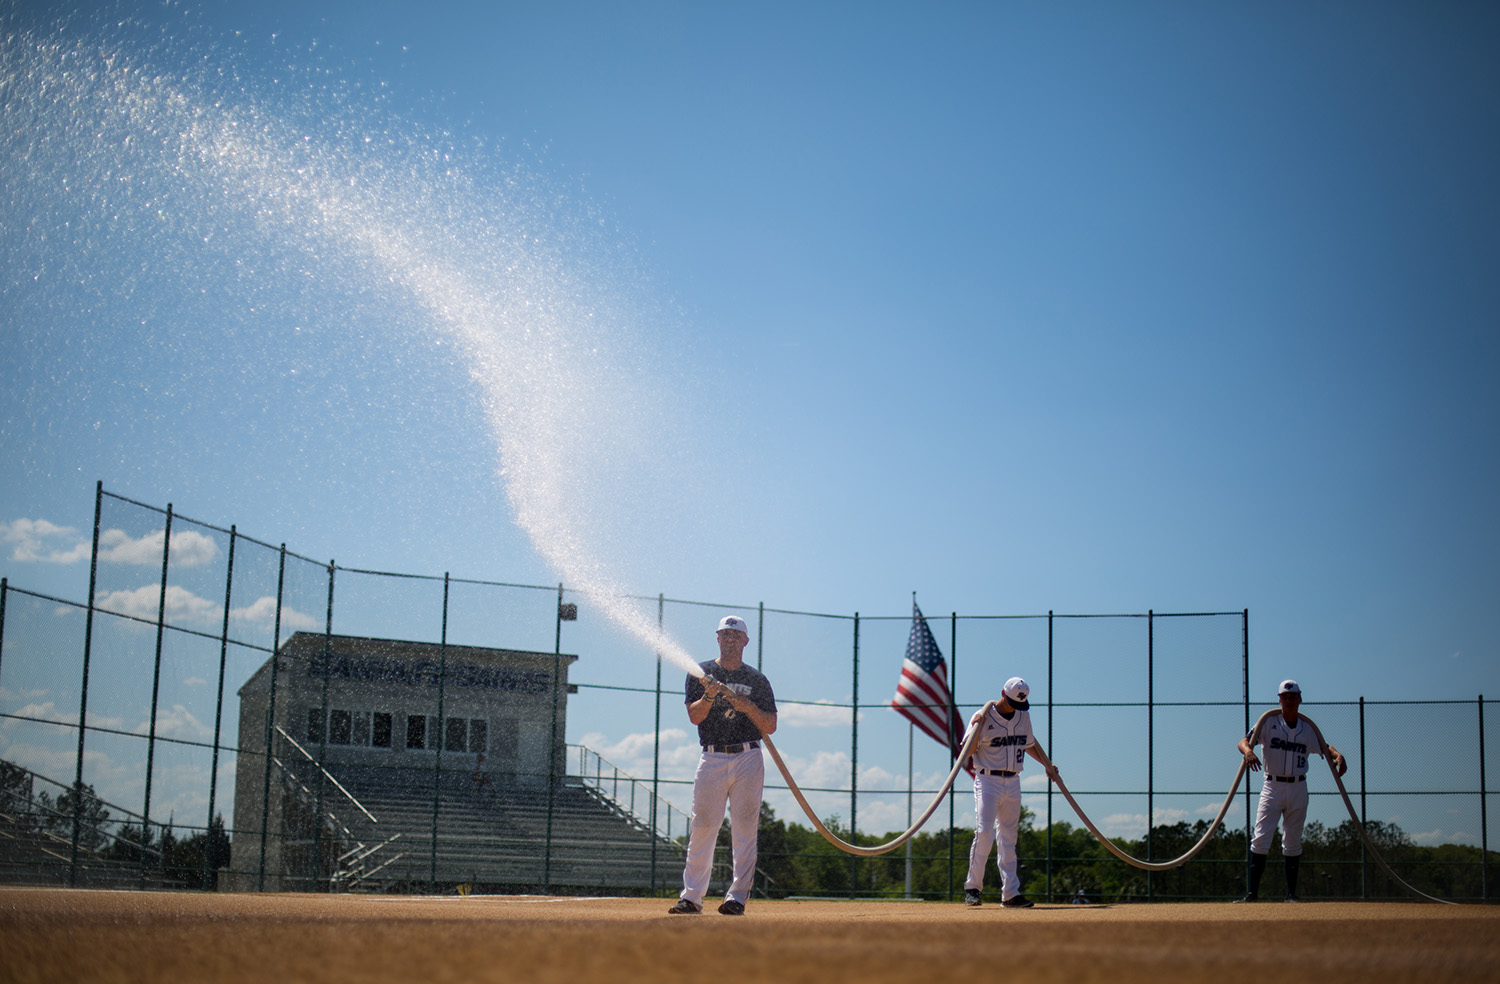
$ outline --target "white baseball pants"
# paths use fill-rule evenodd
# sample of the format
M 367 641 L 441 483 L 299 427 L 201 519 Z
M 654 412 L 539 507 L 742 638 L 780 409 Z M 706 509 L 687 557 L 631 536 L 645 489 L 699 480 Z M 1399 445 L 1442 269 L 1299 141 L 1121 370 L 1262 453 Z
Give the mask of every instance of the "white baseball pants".
M 1263 783 L 1259 798 L 1254 833 L 1251 844 L 1251 852 L 1258 854 L 1268 854 L 1273 836 L 1279 821 L 1282 827 L 1282 855 L 1288 857 L 1302 854 L 1302 835 L 1308 809 L 1309 798 L 1307 782 L 1287 783 L 1267 779 Z
M 680 897 L 701 906 L 710 882 L 715 846 L 727 805 L 731 822 L 733 879 L 725 897 L 744 904 L 748 899 L 753 885 L 758 853 L 758 828 L 763 791 L 765 768 L 762 750 L 748 749 L 735 754 L 715 752 L 704 749 L 695 776 L 689 842 Z
M 997 865 L 1001 876 L 1002 899 L 1008 899 L 1020 894 L 1016 849 L 1021 805 L 1020 777 L 978 774 L 974 781 L 976 826 L 965 884 L 965 889 L 982 889 L 985 869 L 992 847 L 998 843 Z

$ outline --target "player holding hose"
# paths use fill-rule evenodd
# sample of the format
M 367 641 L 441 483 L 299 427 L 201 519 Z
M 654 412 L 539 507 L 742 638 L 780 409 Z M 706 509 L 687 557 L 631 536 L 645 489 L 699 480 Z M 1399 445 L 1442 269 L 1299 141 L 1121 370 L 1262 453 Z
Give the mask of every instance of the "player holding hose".
M 776 732 L 778 707 L 768 678 L 743 662 L 743 652 L 749 640 L 747 623 L 735 615 L 722 618 L 717 631 L 719 658 L 699 664 L 704 677 L 688 675 L 684 688 L 689 721 L 698 727 L 702 752 L 695 777 L 690 835 L 680 898 L 668 911 L 672 914 L 699 914 L 709 884 L 715 844 L 728 802 L 731 826 L 733 879 L 718 912 L 727 915 L 743 915 L 753 883 L 758 853 L 758 831 L 764 779 L 761 739 Z
M 988 704 L 971 718 L 970 727 L 977 725 L 981 728 L 973 754 L 976 826 L 965 885 L 965 903 L 970 906 L 981 906 L 984 871 L 992 846 L 998 841 L 997 865 L 1001 874 L 1002 906 L 1025 909 L 1034 905 L 1021 894 L 1016 851 L 1021 804 L 1020 776 L 1027 753 L 1041 763 L 1055 782 L 1058 776 L 1056 767 L 1048 760 L 1034 736 L 1029 716 L 1029 687 L 1023 679 L 1015 676 L 1005 683 L 1000 701 Z
M 1300 901 L 1297 892 L 1298 873 L 1302 849 L 1301 838 L 1308 807 L 1307 773 L 1309 753 L 1329 756 L 1338 777 L 1347 772 L 1347 762 L 1335 748 L 1322 742 L 1316 729 L 1297 712 L 1301 701 L 1300 686 L 1293 680 L 1285 680 L 1277 690 L 1281 712 L 1267 715 L 1236 745 L 1252 771 L 1260 770 L 1262 763 L 1253 750 L 1256 744 L 1263 745 L 1265 772 L 1251 845 L 1251 867 L 1247 894 L 1239 902 L 1257 901 L 1262 876 L 1266 868 L 1271 841 L 1279 822 L 1283 827 L 1282 850 L 1284 859 L 1287 903 Z

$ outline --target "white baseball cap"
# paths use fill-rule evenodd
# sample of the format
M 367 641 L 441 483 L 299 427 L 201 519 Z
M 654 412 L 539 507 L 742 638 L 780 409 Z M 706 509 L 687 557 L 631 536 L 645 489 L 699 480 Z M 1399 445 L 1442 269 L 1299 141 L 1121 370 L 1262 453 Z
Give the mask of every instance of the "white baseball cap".
M 1003 694 L 1013 707 L 1019 710 L 1029 710 L 1029 687 L 1025 680 L 1019 677 L 1013 677 L 1006 681 L 1003 690 Z
M 719 623 L 717 631 L 734 630 L 744 633 L 748 640 L 749 634 L 747 624 L 743 619 L 737 616 L 730 615 L 722 618 Z
M 1296 681 L 1288 679 L 1281 683 L 1278 690 L 1278 695 L 1287 694 L 1301 694 L 1300 688 Z

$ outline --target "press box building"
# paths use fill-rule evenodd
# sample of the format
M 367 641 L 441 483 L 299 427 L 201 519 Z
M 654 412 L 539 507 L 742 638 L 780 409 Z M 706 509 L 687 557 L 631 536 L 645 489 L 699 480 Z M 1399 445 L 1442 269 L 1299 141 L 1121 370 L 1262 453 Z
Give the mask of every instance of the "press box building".
M 639 887 L 656 880 L 657 856 L 670 866 L 673 847 L 600 792 L 565 774 L 568 671 L 577 656 L 298 632 L 239 689 L 240 715 L 231 880 L 235 889 L 279 891 L 476 885 L 501 890 L 548 885 Z

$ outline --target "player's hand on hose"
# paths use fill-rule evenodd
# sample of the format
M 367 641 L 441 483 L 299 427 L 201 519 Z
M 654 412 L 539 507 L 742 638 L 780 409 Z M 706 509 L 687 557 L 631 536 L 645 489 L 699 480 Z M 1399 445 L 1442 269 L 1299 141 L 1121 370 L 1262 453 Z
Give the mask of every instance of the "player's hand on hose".
M 1258 757 L 1253 751 L 1246 754 L 1245 759 L 1251 771 L 1260 771 L 1261 767 L 1261 763 Z
M 1336 775 L 1341 778 L 1346 774 L 1348 767 L 1347 761 L 1342 755 L 1335 752 L 1334 759 L 1334 764 Z

